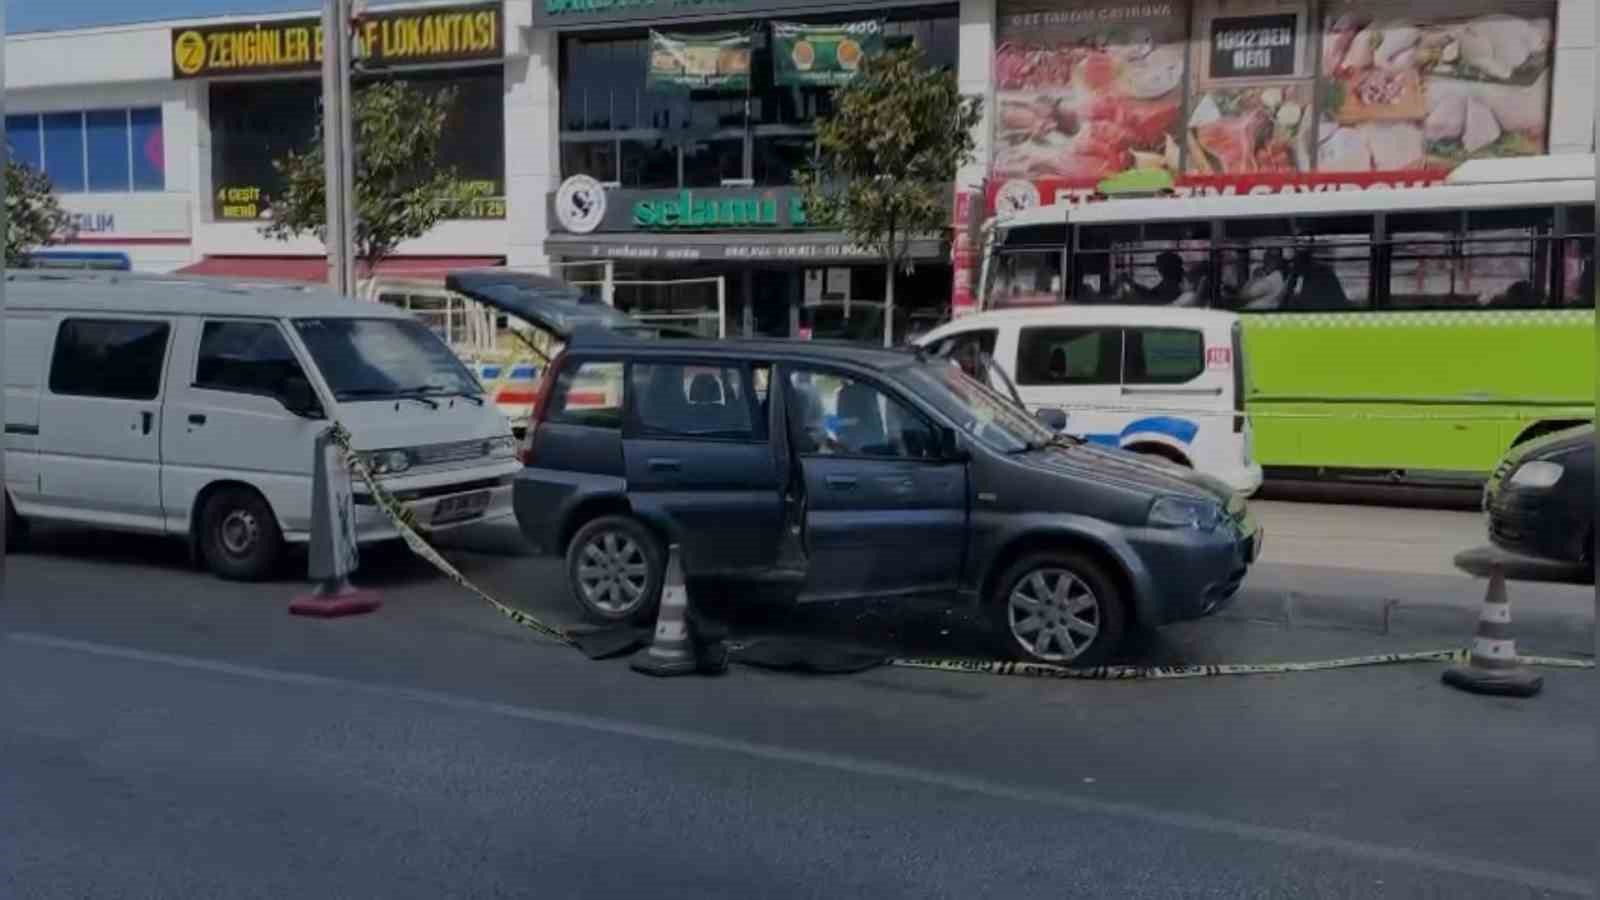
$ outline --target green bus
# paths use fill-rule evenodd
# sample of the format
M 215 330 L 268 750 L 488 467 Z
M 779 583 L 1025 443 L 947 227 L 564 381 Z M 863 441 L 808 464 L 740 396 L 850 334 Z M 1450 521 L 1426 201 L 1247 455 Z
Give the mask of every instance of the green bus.
M 1505 449 L 1537 435 L 1593 419 L 1596 381 L 1593 264 L 1596 225 L 1593 156 L 1468 162 L 1434 187 L 1231 196 L 1150 197 L 1035 208 L 987 225 L 980 295 L 986 308 L 1065 303 L 1201 306 L 1237 311 L 1242 317 L 1254 454 L 1270 478 L 1348 478 L 1422 484 L 1481 483 Z

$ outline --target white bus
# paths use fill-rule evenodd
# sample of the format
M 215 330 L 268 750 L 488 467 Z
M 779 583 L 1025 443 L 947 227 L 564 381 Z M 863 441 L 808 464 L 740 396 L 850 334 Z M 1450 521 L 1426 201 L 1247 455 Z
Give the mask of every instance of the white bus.
M 1237 196 L 1150 197 L 1038 208 L 989 225 L 981 296 L 985 307 L 1103 303 L 1214 308 L 1240 313 L 1251 370 L 1247 401 L 1254 427 L 1256 457 L 1271 475 L 1369 477 L 1422 482 L 1481 481 L 1506 447 L 1534 435 L 1592 418 L 1594 398 L 1594 160 L 1592 156 L 1469 162 L 1456 169 L 1442 186 L 1384 190 L 1306 190 Z

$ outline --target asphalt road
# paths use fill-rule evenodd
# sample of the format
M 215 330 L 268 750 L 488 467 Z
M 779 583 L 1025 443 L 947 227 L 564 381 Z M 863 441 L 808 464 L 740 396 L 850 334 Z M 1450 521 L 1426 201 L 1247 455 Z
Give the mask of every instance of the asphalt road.
M 301 584 L 225 585 L 188 568 L 180 550 L 162 542 L 68 532 L 41 534 L 36 550 L 9 561 L 0 667 L 0 897 L 367 897 L 511 896 L 1026 897 L 1510 897 L 1583 895 L 1592 885 L 1595 738 L 1590 718 L 1593 672 L 1547 670 L 1545 694 L 1528 702 L 1471 697 L 1440 686 L 1436 664 L 1241 678 L 1115 684 L 1043 681 L 882 668 L 855 676 L 807 677 L 736 668 L 723 677 L 656 681 L 542 641 L 436 577 L 396 546 L 366 553 L 361 581 L 380 590 L 386 606 L 373 616 L 328 622 L 289 618 L 283 609 Z M 1436 646 L 1443 637 L 1214 619 L 1165 630 L 1138 648 L 1143 658 L 1169 662 L 1319 658 Z M 983 644 L 970 619 L 941 609 L 751 613 L 740 628 L 789 623 L 917 652 L 972 653 Z M 459 540 L 451 558 L 492 592 L 551 619 L 571 618 L 555 565 L 521 556 L 509 535 L 482 533 Z

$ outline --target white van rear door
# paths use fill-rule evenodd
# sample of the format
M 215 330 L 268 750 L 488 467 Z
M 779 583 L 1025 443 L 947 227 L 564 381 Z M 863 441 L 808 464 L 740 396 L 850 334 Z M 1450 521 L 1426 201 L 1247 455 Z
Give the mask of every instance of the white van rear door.
M 160 442 L 164 379 L 174 323 L 166 317 L 95 313 L 63 316 L 55 332 L 46 389 L 40 399 L 38 462 L 41 515 L 114 526 L 157 531 L 162 529 Z
M 167 425 L 163 438 L 164 488 L 169 531 L 186 531 L 196 498 L 206 486 L 220 480 L 240 481 L 255 488 L 267 499 L 287 537 L 298 538 L 309 532 L 312 458 L 316 435 L 328 426 L 327 421 L 308 419 L 289 412 L 281 400 L 285 379 L 307 376 L 279 323 L 269 319 L 210 318 L 184 321 L 174 362 L 174 387 L 167 403 Z

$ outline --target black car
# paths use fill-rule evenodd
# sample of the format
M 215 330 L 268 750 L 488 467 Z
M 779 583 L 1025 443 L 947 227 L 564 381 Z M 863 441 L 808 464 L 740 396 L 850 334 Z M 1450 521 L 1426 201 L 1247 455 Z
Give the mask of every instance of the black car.
M 671 543 L 679 545 L 690 578 L 789 583 L 803 600 L 938 595 L 981 605 L 1012 654 L 1041 661 L 1093 664 L 1110 656 L 1128 629 L 1203 616 L 1222 607 L 1238 589 L 1260 546 L 1260 529 L 1226 485 L 1202 475 L 1058 436 L 947 360 L 909 352 L 809 342 L 657 340 L 615 330 L 588 329 L 565 335 L 566 348 L 551 365 L 521 451 L 526 467 L 516 478 L 514 504 L 523 534 L 543 552 L 565 556 L 574 597 L 589 616 L 614 622 L 653 616 Z M 451 285 L 492 306 L 522 295 L 502 277 L 493 283 Z M 518 315 L 535 317 L 522 302 Z
M 1573 564 L 1593 579 L 1595 555 L 1595 432 L 1592 424 L 1556 432 L 1514 447 L 1497 465 L 1485 489 L 1484 504 L 1489 516 L 1489 537 L 1496 546 L 1517 553 Z

